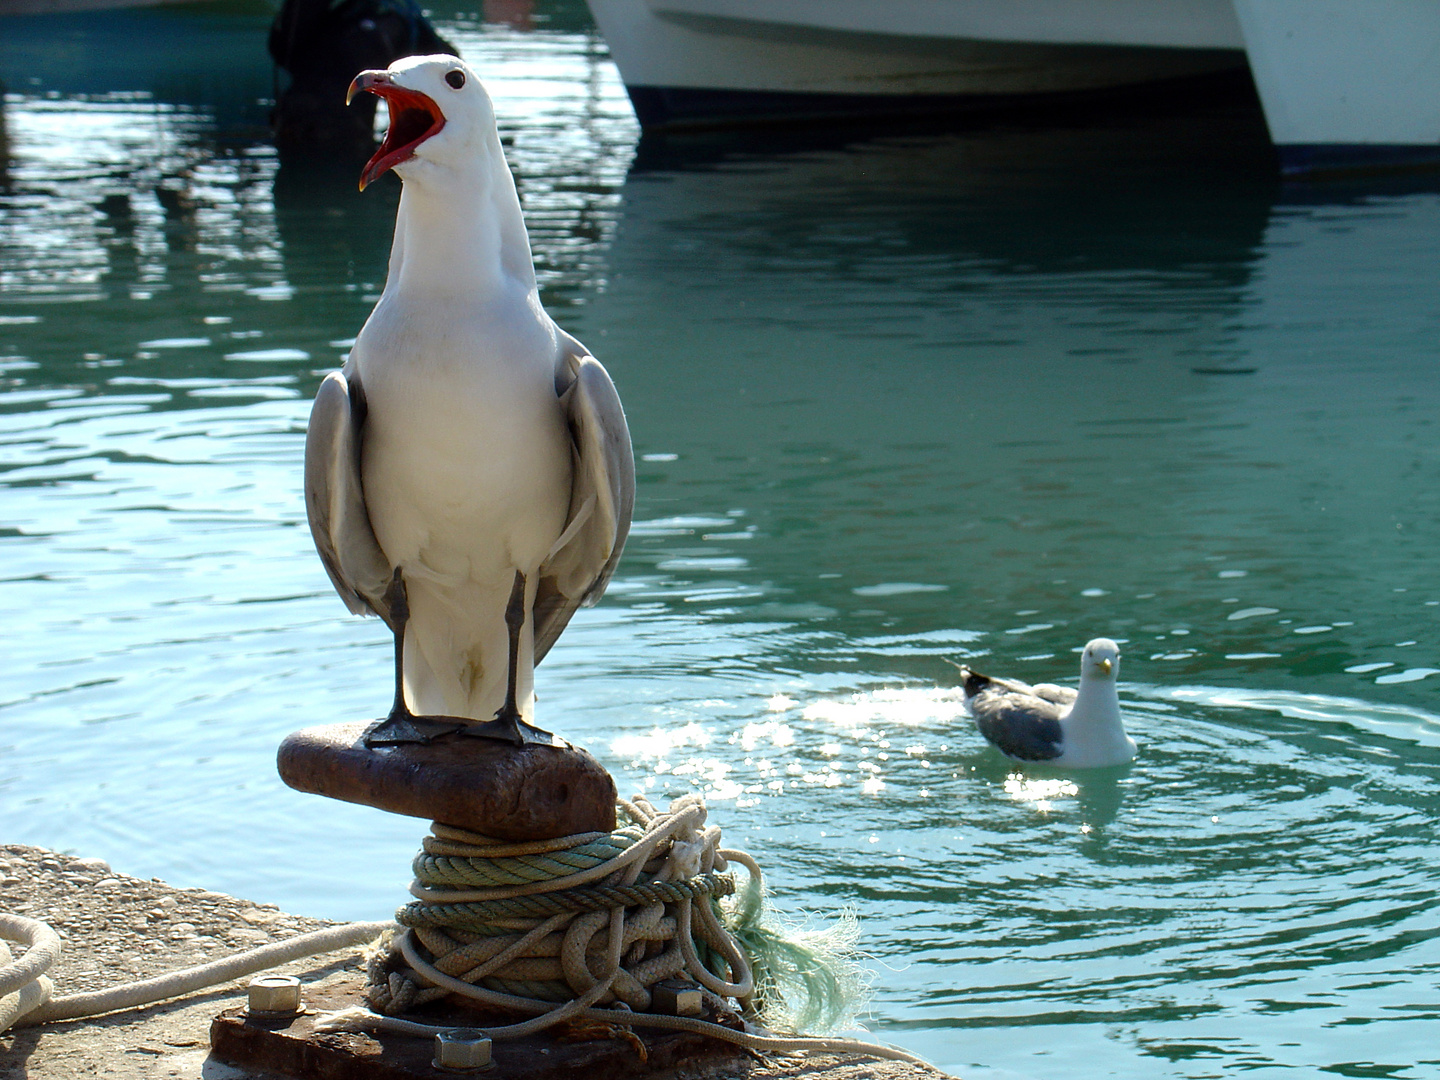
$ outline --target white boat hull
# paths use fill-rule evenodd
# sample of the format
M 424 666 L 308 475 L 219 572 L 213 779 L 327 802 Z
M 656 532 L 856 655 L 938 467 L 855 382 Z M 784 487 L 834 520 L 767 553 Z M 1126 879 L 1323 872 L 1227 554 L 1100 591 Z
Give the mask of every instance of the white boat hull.
M 936 6 L 982 7 L 968 0 L 905 4 L 782 2 L 652 0 L 590 0 L 591 8 L 645 127 L 670 127 L 739 121 L 761 117 L 900 112 L 996 104 L 1036 95 L 1090 93 L 1244 68 L 1239 29 L 1232 17 L 1205 19 L 1180 37 L 1197 45 L 1149 45 L 1135 39 L 1112 44 L 1069 39 L 1057 30 L 1042 42 L 971 36 L 996 30 L 989 23 L 973 22 L 945 34 L 931 21 L 897 19 L 902 9 L 933 16 Z M 1229 14 L 1229 0 L 1167 0 L 1165 7 L 1195 7 Z M 878 6 L 890 16 L 880 25 L 872 18 Z M 1051 7 L 1074 8 L 1048 0 Z
M 1354 167 L 1423 164 L 1440 160 L 1440 4 L 1434 0 L 1234 0 L 1250 63 L 1272 137 L 1286 172 Z
M 1407 164 L 1440 160 L 1440 0 L 588 0 L 644 127 L 671 128 L 773 119 L 952 111 L 1042 104 L 1053 97 L 1097 95 L 1235 71 L 1241 80 L 1248 62 L 1284 169 L 1299 172 L 1317 168 Z

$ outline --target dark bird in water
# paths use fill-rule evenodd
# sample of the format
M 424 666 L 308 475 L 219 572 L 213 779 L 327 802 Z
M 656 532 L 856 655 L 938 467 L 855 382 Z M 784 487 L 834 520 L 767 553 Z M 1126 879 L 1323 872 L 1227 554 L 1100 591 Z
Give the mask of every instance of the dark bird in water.
M 1089 642 L 1082 654 L 1079 690 L 1052 684 L 1029 685 L 1021 681 L 987 676 L 960 664 L 965 704 L 982 735 L 1010 758 L 1073 768 L 1107 767 L 1125 764 L 1134 758 L 1138 746 L 1125 732 L 1121 716 L 1116 684 L 1121 651 L 1113 640 L 1099 637 Z

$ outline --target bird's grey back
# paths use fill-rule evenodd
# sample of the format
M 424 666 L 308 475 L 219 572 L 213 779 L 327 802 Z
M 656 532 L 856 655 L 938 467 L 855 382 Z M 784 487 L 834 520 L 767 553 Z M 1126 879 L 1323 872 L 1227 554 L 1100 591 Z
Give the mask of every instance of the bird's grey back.
M 1048 761 L 1060 756 L 1062 733 L 1057 712 L 1042 713 L 1026 706 L 1036 703 L 1050 704 L 1036 698 L 1025 699 L 1024 703 L 995 698 L 987 695 L 988 699 L 972 705 L 972 714 L 982 735 L 1009 757 L 1029 761 Z
M 1048 761 L 1060 756 L 1062 732 L 1059 720 L 1074 699 L 1074 693 L 1064 694 L 1067 688 L 1046 686 L 1033 687 L 1022 682 L 986 676 L 967 667 L 961 668 L 967 705 L 981 735 L 1010 757 L 1028 761 Z M 1058 690 L 1063 700 L 1057 701 L 1036 692 L 1043 690 Z

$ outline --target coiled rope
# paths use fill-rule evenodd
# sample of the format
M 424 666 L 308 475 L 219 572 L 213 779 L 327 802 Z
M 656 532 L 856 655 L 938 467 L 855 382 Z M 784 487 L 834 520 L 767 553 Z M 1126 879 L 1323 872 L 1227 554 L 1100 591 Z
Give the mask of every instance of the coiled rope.
M 38 1009 L 49 1001 L 54 985 L 45 973 L 58 961 L 61 951 L 61 942 L 54 930 L 43 922 L 0 911 L 0 1032 L 5 1031 L 21 1017 Z M 8 942 L 23 943 L 28 949 L 19 960 L 15 959 Z
M 317 1031 L 385 1030 L 425 1036 L 448 1028 L 399 1018 L 401 1014 L 446 997 L 529 1018 L 483 1029 L 492 1039 L 517 1038 L 575 1019 L 697 1033 L 762 1052 L 832 1051 L 924 1062 L 903 1050 L 852 1039 L 777 1035 L 758 1026 L 763 1014 L 751 961 L 773 958 L 746 955 L 731 929 L 755 946 L 775 937 L 758 926 L 763 872 L 747 853 L 719 847 L 720 828 L 706 823 L 707 812 L 701 796 L 690 793 L 661 813 L 641 796 L 617 806 L 630 823 L 609 834 L 589 833 L 535 843 L 510 844 L 436 823 L 414 863 L 413 901 L 396 914 L 397 930 L 381 937 L 367 962 L 369 1009 L 347 1009 L 318 1018 Z M 650 1012 L 655 984 L 679 976 L 698 985 L 713 1011 L 734 1021 L 745 1018 L 744 1030 L 708 1020 Z M 736 892 L 731 863 L 747 870 L 747 888 L 728 928 L 717 900 Z M 813 970 L 797 971 L 806 993 L 843 994 L 843 979 L 817 979 Z M 789 942 L 785 947 L 803 970 L 818 962 L 818 952 Z M 821 1011 L 844 1012 L 837 1001 Z
M 414 863 L 413 901 L 397 913 L 396 922 L 405 928 L 371 959 L 368 1000 L 376 1011 L 394 1016 L 434 1000 L 454 996 L 507 1011 L 544 1017 L 524 1024 L 527 1033 L 558 1023 L 557 1003 L 576 1008 L 619 1002 L 640 1013 L 652 1007 L 651 986 L 682 974 L 714 996 L 716 1004 L 732 998 L 748 1012 L 755 987 L 749 961 L 722 924 L 713 899 L 735 892 L 734 879 L 725 873 L 731 859 L 741 862 L 758 883 L 759 869 L 746 855 L 719 848 L 720 829 L 706 823 L 707 811 L 699 795 L 687 795 L 662 814 L 642 797 L 618 805 L 629 824 L 609 834 L 585 834 L 533 844 L 509 844 L 437 824 Z

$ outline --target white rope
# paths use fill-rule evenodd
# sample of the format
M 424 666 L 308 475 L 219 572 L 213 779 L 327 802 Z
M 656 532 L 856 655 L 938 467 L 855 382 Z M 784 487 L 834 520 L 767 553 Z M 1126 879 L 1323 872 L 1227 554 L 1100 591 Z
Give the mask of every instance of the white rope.
M 221 960 L 131 984 L 49 1000 L 51 982 L 45 974 L 59 958 L 63 945 L 54 930 L 43 922 L 0 911 L 0 938 L 28 945 L 26 953 L 17 961 L 12 958 L 8 946 L 0 939 L 0 1030 L 68 1019 L 76 1019 L 162 1001 L 312 955 L 318 955 L 372 940 L 395 924 L 381 922 L 346 924 L 305 934 Z M 814 1050 L 860 1054 L 923 1063 L 922 1059 L 896 1048 L 856 1040 L 785 1037 L 740 1031 L 695 1019 L 589 1007 L 608 987 L 609 980 L 599 980 L 588 994 L 542 1016 L 548 1024 L 564 1019 L 582 1019 L 704 1034 L 755 1050 L 793 1052 Z M 387 1017 L 357 1007 L 319 1017 L 315 1026 L 317 1031 L 376 1030 L 425 1037 L 450 1029 Z M 533 1020 L 486 1031 L 493 1038 L 516 1038 L 530 1033 L 537 1028 Z M 479 989 L 431 969 L 426 975 L 442 985 L 454 983 L 472 993 Z M 513 1007 L 530 1003 L 528 999 L 511 999 L 504 1003 Z
M 33 1012 L 48 1001 L 53 990 L 53 983 L 45 974 L 59 959 L 62 949 L 60 938 L 51 927 L 40 921 L 0 911 L 0 1032 L 7 1030 L 20 1018 Z M 28 947 L 19 961 L 15 960 L 7 942 L 21 943 Z
M 409 929 L 394 938 L 371 965 L 370 1006 L 392 1017 L 451 994 L 535 1017 L 524 1026 L 530 1032 L 561 1021 L 575 1009 L 618 999 L 639 1012 L 650 1009 L 652 985 L 681 974 L 720 999 L 734 999 L 746 1010 L 756 987 L 748 959 L 713 912 L 710 895 L 734 889 L 719 845 L 721 829 L 706 824 L 707 810 L 700 795 L 680 796 L 662 813 L 641 797 L 618 807 L 633 823 L 608 834 L 585 834 L 528 844 L 505 843 L 437 823 L 417 860 L 412 903 L 396 917 Z M 715 972 L 701 960 L 692 937 L 698 937 L 720 960 Z M 759 888 L 760 871 L 753 859 L 738 857 Z
M 373 940 L 394 924 L 387 922 L 351 923 L 322 929 L 197 966 L 116 987 L 37 1001 L 7 1020 L 4 1001 L 0 1001 L 0 1029 L 88 1017 L 171 999 L 310 956 L 323 954 Z M 54 941 L 53 956 L 35 975 L 49 967 L 59 955 L 59 939 L 49 927 L 36 921 L 0 912 L 0 935 L 15 940 L 28 940 L 10 935 L 11 926 L 24 933 L 24 924 L 42 928 Z M 41 964 L 45 954 L 36 952 L 47 939 L 41 936 L 20 962 L 0 969 L 0 990 L 9 985 L 12 968 L 17 969 L 16 979 Z
M 716 915 L 708 895 L 655 904 L 625 898 L 609 909 L 528 915 L 504 903 L 592 886 L 602 890 L 689 880 L 742 865 L 758 891 L 763 877 L 758 863 L 746 853 L 719 847 L 721 829 L 707 823 L 703 799 L 691 793 L 661 812 L 640 797 L 619 806 L 643 830 L 628 848 L 587 869 L 573 873 L 556 854 L 590 845 L 604 836 L 592 833 L 529 845 L 500 842 L 437 824 L 424 849 L 434 859 L 417 859 L 417 871 L 434 880 L 412 882 L 413 915 L 400 914 L 411 926 L 381 942 L 372 959 L 370 1001 L 377 1009 L 349 1008 L 319 1017 L 317 1031 L 382 1031 L 427 1036 L 446 1029 L 392 1015 L 447 995 L 530 1017 L 482 1030 L 494 1040 L 518 1038 L 576 1019 L 700 1034 L 757 1051 L 789 1053 L 820 1051 L 874 1056 L 923 1064 L 923 1060 L 900 1049 L 853 1039 L 782 1036 L 748 1024 L 745 1031 L 698 1018 L 649 1013 L 650 984 L 680 974 L 701 985 L 708 1000 L 727 1008 L 748 1009 L 756 987 L 748 958 Z M 540 979 L 557 964 L 574 997 L 563 1003 L 479 985 L 494 976 L 502 986 Z M 718 976 L 696 953 L 696 937 L 711 948 L 729 974 Z M 465 882 L 502 881 L 520 871 L 537 878 L 518 885 L 484 886 Z M 590 942 L 603 933 L 603 955 L 596 955 Z M 638 956 L 631 943 L 654 944 Z M 486 932 L 465 931 L 466 925 L 491 927 Z M 624 830 L 611 834 L 611 839 L 623 844 Z M 485 907 L 459 911 L 445 905 Z

